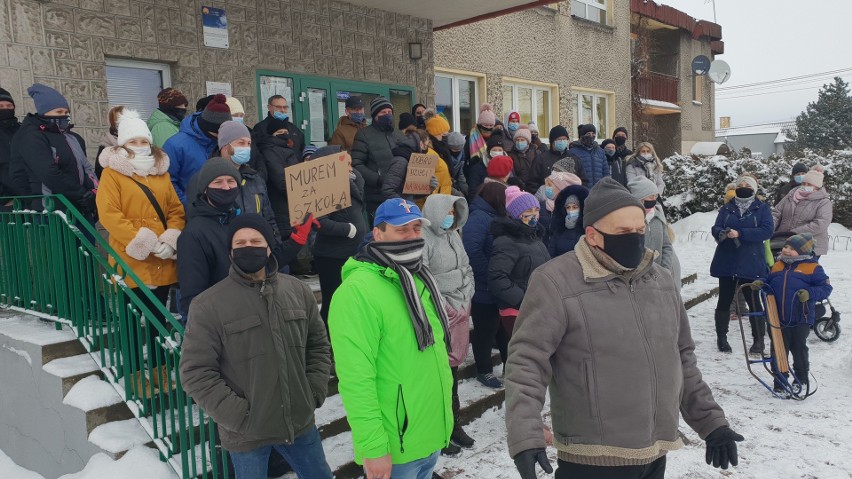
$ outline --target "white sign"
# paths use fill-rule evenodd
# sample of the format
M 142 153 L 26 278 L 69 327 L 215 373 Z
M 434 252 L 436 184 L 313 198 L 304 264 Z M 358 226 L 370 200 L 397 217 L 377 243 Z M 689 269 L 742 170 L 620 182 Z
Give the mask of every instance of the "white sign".
M 224 94 L 227 98 L 232 96 L 232 87 L 230 83 L 224 82 L 215 82 L 207 81 L 206 83 L 207 95 Z

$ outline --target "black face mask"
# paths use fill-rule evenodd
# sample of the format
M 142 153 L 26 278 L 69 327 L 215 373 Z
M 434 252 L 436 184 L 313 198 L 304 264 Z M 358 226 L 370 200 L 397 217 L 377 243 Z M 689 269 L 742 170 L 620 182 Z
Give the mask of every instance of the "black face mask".
M 213 207 L 221 211 L 227 211 L 231 209 L 239 193 L 239 188 L 232 188 L 227 190 L 216 188 L 208 188 L 206 192 L 206 196 Z
M 185 117 L 187 110 L 182 108 L 166 107 L 160 107 L 159 109 L 164 113 L 178 121 L 182 121 Z
M 595 137 L 593 136 L 582 136 L 580 140 L 582 145 L 588 148 L 593 146 L 595 142 Z
M 596 229 L 595 230 L 604 237 L 604 246 L 603 251 L 614 260 L 622 266 L 629 269 L 633 269 L 639 266 L 645 254 L 645 235 L 641 233 L 611 234 L 604 233 Z
M 615 144 L 620 147 L 620 146 L 624 146 L 626 143 L 626 139 L 627 138 L 623 137 L 618 136 L 620 137 L 615 137 L 614 140 Z
M 745 187 L 738 187 L 735 191 L 737 197 L 741 199 L 748 199 L 754 196 L 754 192 L 751 188 Z
M 425 120 L 423 116 L 417 116 L 416 118 L 415 116 L 416 124 L 417 128 L 421 129 L 425 129 L 426 125 Z
M 258 247 L 249 246 L 232 249 L 232 258 L 233 264 L 243 272 L 249 274 L 254 274 L 264 268 L 268 261 L 267 247 Z
M 70 116 L 65 115 L 63 116 L 42 116 L 43 119 L 48 123 L 47 128 L 52 131 L 57 132 L 63 132 L 67 130 L 70 126 Z
M 0 121 L 7 120 L 15 118 L 15 110 L 13 109 L 0 109 Z
M 646 200 L 642 202 L 646 210 L 648 209 L 655 208 L 656 204 L 657 204 L 657 200 Z

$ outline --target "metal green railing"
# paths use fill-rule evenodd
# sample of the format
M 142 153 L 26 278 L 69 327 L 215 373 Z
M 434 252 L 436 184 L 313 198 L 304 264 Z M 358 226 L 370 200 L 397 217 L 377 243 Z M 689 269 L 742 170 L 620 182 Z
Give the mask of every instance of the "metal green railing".
M 183 478 L 211 477 L 228 479 L 227 454 L 216 442 L 216 424 L 191 399 L 182 389 L 178 369 L 183 327 L 146 287 L 134 289 L 127 286 L 127 279 L 138 285 L 144 284 L 100 235 L 92 224 L 62 195 L 51 196 L 0 198 L 0 205 L 13 201 L 11 211 L 0 211 L 0 305 L 56 322 L 57 329 L 65 325 L 72 328 L 90 353 L 99 363 L 106 378 L 118 390 L 151 437 L 161 456 Z M 24 209 L 34 200 L 43 204 L 43 211 Z M 152 341 L 148 340 L 148 328 L 154 328 L 159 335 Z

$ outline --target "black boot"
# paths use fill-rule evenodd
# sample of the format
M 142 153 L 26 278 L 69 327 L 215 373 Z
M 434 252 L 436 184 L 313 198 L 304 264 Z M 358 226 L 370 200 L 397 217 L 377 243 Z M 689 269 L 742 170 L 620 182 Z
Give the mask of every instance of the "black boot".
M 454 420 L 454 427 L 451 436 L 451 445 L 455 445 L 464 448 L 471 448 L 474 444 L 475 441 L 463 430 L 460 420 L 460 402 L 458 394 L 458 368 L 452 368 L 453 379 L 454 381 L 452 391 L 452 408 Z
M 764 351 L 765 346 L 764 339 L 766 331 L 766 322 L 761 318 L 750 318 L 750 321 L 752 329 L 753 343 L 749 350 L 749 354 L 762 356 Z
M 441 455 L 448 457 L 455 457 L 461 454 L 462 450 L 461 447 L 455 444 L 451 441 L 446 447 L 441 450 Z
M 727 340 L 727 336 L 730 319 L 730 315 L 728 310 L 715 310 L 715 326 L 717 337 L 717 346 L 720 352 L 724 352 L 731 353 L 732 349 Z

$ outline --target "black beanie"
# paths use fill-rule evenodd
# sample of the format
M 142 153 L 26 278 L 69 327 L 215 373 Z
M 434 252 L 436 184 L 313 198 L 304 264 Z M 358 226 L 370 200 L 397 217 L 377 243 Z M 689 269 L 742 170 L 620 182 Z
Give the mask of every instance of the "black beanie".
M 407 112 L 403 112 L 399 118 L 399 130 L 404 131 L 407 127 L 412 126 L 416 126 L 416 119 L 412 114 Z
M 213 99 L 215 95 L 210 95 L 201 98 L 197 101 L 196 106 L 196 112 L 202 112 L 206 107 L 209 102 Z
M 798 173 L 806 173 L 810 170 L 809 169 L 804 163 L 799 162 L 794 165 L 792 169 L 792 175 L 796 175 Z
M 253 229 L 261 233 L 266 240 L 270 248 L 274 247 L 276 243 L 273 229 L 267 220 L 261 215 L 254 213 L 244 213 L 237 216 L 230 221 L 229 230 L 229 246 L 233 244 L 233 237 L 235 233 L 241 229 L 248 228 Z
M 615 142 L 611 139 L 606 139 L 600 144 L 601 148 L 605 148 L 607 145 L 611 144 L 615 144 Z
M 567 130 L 564 126 L 560 125 L 556 125 L 550 130 L 549 137 L 550 144 L 552 145 L 556 139 L 563 136 L 570 139 L 570 135 L 568 134 Z
M 11 102 L 15 106 L 15 102 L 10 93 L 6 90 L 2 88 L 0 88 L 0 101 L 6 101 Z
M 581 137 L 590 132 L 598 133 L 596 131 L 596 127 L 592 124 L 583 124 L 578 127 L 578 136 Z
M 617 181 L 610 177 L 604 177 L 590 190 L 589 194 L 584 203 L 583 216 L 583 227 L 589 227 L 610 213 L 624 207 L 635 206 L 644 212 L 644 207 L 642 203 L 630 193 L 630 191 Z
M 486 148 L 489 152 L 493 147 L 498 146 L 502 146 L 505 151 L 504 141 L 504 137 L 500 130 L 495 130 L 486 142 Z
M 626 127 L 619 127 L 615 129 L 612 136 L 614 138 L 617 133 L 622 132 L 624 133 L 626 137 L 629 137 Z

